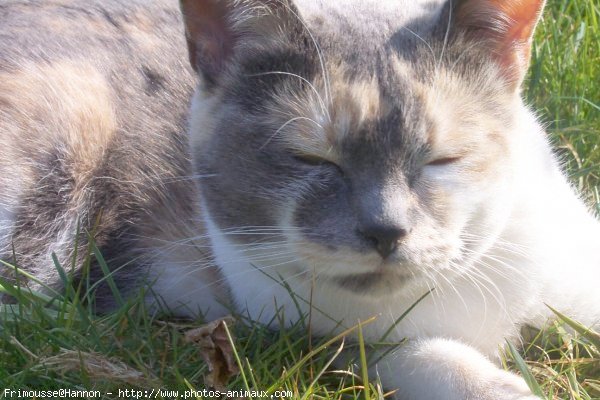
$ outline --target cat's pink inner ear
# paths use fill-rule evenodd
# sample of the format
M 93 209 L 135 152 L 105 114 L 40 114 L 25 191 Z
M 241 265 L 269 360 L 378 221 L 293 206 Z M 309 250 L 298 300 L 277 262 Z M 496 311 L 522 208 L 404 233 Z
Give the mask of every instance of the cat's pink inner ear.
M 218 0 L 179 0 L 183 16 L 190 61 L 193 68 L 198 73 L 210 84 L 215 82 L 224 69 L 227 61 L 232 57 L 235 44 L 235 35 L 229 19 L 231 11 L 228 1 Z
M 529 65 L 532 37 L 544 7 L 545 0 L 463 0 L 458 6 L 456 20 L 459 26 L 463 28 L 475 38 L 485 38 L 491 45 L 490 54 L 501 67 L 506 79 L 515 89 L 519 87 L 525 75 Z
M 227 68 L 234 56 L 241 52 L 254 48 L 261 48 L 270 43 L 277 42 L 276 38 L 285 33 L 284 25 L 297 18 L 297 13 L 291 3 L 287 0 L 180 0 L 180 6 L 182 10 L 191 65 L 209 86 L 218 83 L 219 78 Z

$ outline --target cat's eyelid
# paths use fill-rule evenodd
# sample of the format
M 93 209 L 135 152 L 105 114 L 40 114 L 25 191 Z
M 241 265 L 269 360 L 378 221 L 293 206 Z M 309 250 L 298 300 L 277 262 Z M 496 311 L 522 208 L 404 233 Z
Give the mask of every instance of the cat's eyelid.
M 437 157 L 426 163 L 427 166 L 438 166 L 449 165 L 457 162 L 463 159 L 464 155 L 456 155 L 452 156 L 445 156 Z
M 340 165 L 335 162 L 317 155 L 309 154 L 296 154 L 292 157 L 299 162 L 307 165 L 316 167 L 329 165 L 330 166 L 335 167 L 342 176 L 345 175 L 344 171 Z
M 294 159 L 305 164 L 317 166 L 317 165 L 321 165 L 325 163 L 330 163 L 334 164 L 334 163 L 322 157 L 316 155 L 310 154 L 298 154 L 298 153 L 293 155 Z

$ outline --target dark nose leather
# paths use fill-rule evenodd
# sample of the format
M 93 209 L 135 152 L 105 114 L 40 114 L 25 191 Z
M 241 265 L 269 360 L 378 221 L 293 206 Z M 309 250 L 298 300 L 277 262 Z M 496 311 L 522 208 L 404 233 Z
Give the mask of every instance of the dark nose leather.
M 363 236 L 374 245 L 375 248 L 384 260 L 397 249 L 398 244 L 408 233 L 407 229 L 400 226 L 377 224 L 362 227 L 360 231 Z

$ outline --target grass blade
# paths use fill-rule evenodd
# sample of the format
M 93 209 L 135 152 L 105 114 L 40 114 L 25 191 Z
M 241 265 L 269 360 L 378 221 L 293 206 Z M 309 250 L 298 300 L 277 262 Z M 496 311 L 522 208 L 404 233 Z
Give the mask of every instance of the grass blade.
M 546 305 L 558 318 L 578 333 L 587 339 L 600 351 L 600 334 L 580 323 L 570 318 L 556 310 L 548 305 Z
M 358 325 L 358 334 L 359 350 L 361 366 L 361 371 L 363 383 L 365 400 L 370 400 L 370 390 L 367 361 L 367 357 L 365 349 L 365 346 L 361 322 L 359 320 Z
M 517 367 L 528 386 L 533 393 L 538 396 L 544 399 L 546 398 L 541 388 L 533 375 L 529 369 L 526 363 L 516 349 L 511 343 L 507 341 L 508 349 Z

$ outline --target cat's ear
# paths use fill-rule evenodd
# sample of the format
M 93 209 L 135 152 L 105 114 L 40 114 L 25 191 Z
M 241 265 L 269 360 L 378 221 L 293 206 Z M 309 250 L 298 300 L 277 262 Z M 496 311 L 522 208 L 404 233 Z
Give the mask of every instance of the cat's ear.
M 499 64 L 508 83 L 516 90 L 522 82 L 529 65 L 532 37 L 544 7 L 545 0 L 461 0 L 455 9 L 455 23 L 457 27 L 468 35 L 478 40 L 483 40 L 488 45 L 491 57 Z
M 280 39 L 285 23 L 294 18 L 298 18 L 295 10 L 289 2 L 284 0 L 180 0 L 180 5 L 182 10 L 191 65 L 197 73 L 201 75 L 208 86 L 216 84 L 223 73 L 238 54 L 250 48 L 256 49 L 266 47 Z

